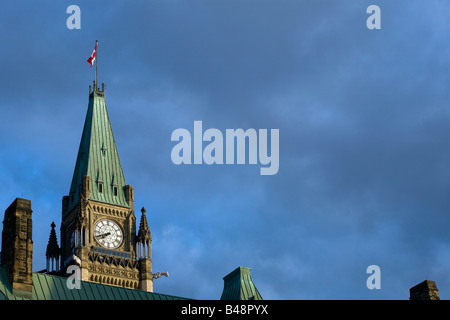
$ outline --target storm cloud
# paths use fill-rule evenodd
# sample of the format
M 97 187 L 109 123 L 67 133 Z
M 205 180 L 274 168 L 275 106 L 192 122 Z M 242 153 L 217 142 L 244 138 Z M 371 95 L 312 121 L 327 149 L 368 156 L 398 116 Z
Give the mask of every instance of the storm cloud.
M 441 1 L 274 1 L 173 1 L 94 2 L 80 1 L 81 30 L 66 29 L 68 0 L 56 3 L 48 1 L 2 4 L 0 15 L 1 58 L 0 85 L 1 120 L 0 202 L 5 210 L 16 196 L 31 199 L 33 211 L 34 271 L 45 269 L 45 251 L 52 222 L 61 223 L 61 199 L 68 193 L 88 103 L 88 88 L 95 76 L 86 61 L 98 39 L 99 82 L 106 82 L 106 101 L 126 180 L 134 186 L 137 220 L 140 207 L 145 206 L 152 235 L 153 271 L 169 271 L 171 277 L 155 280 L 154 291 L 200 299 L 219 299 L 223 288 L 223 277 L 240 265 L 251 268 L 253 280 L 264 299 L 409 299 L 409 288 L 426 279 L 435 280 L 442 299 L 449 299 L 450 285 L 446 272 L 449 264 L 450 180 L 449 44 L 448 40 L 450 5 Z M 171 133 L 178 128 L 192 129 L 195 120 L 203 121 L 204 129 L 280 129 L 279 172 L 274 176 L 260 176 L 259 165 L 173 165 Z M 366 29 L 367 7 L 373 3 L 381 7 L 381 30 Z M 368 290 L 366 268 L 373 263 L 381 268 L 381 290 Z

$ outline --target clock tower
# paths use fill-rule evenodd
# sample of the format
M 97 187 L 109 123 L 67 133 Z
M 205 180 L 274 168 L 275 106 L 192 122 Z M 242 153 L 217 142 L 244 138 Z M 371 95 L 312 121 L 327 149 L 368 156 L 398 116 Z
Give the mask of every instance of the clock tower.
M 89 87 L 89 102 L 88 107 L 69 194 L 62 199 L 61 248 L 61 272 L 65 272 L 68 266 L 76 264 L 80 267 L 81 280 L 147 291 L 153 291 L 152 281 L 150 247 L 151 240 L 150 235 L 146 238 L 147 254 L 137 254 L 137 250 L 142 244 L 136 236 L 136 219 L 134 209 L 134 200 L 133 187 L 126 183 L 105 102 L 105 84 L 100 90 L 94 80 L 94 88 Z M 139 226 L 149 232 L 144 208 L 141 213 L 145 218 L 145 226 Z

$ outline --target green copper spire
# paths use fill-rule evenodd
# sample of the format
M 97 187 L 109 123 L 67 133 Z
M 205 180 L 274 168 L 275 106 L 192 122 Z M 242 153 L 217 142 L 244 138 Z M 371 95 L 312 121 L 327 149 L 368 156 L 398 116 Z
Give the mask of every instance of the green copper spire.
M 250 268 L 240 266 L 222 279 L 224 279 L 224 288 L 222 293 L 221 300 L 263 300 L 260 294 L 252 280 L 251 276 L 251 272 Z
M 121 164 L 106 106 L 104 94 L 104 84 L 101 90 L 97 89 L 94 83 L 94 91 L 90 90 L 89 103 L 83 131 L 81 139 L 76 163 L 68 200 L 68 212 L 79 202 L 79 198 L 82 192 L 83 177 L 87 175 L 90 179 L 90 191 L 87 200 L 92 200 L 110 204 L 123 206 L 129 208 L 130 206 L 125 195 L 125 188 L 126 184 Z

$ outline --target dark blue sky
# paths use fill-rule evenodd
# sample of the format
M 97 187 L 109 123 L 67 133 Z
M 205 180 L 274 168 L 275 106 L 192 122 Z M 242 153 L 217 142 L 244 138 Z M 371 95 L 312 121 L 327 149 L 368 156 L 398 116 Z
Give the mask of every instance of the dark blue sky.
M 253 280 L 264 299 L 409 299 L 409 288 L 426 279 L 435 280 L 442 299 L 450 298 L 449 266 L 450 262 L 450 74 L 450 3 L 436 0 L 360 1 L 188 0 L 182 1 L 22 1 L 2 3 L 0 13 L 0 149 L 0 204 L 3 212 L 17 196 L 32 200 L 33 211 L 34 271 L 45 269 L 45 252 L 52 220 L 60 226 L 62 197 L 68 194 L 88 103 L 88 87 L 94 79 L 94 71 L 86 62 L 98 38 L 99 82 L 106 82 L 106 101 L 127 184 L 134 185 L 136 216 L 140 220 L 140 207 L 145 206 L 152 234 L 153 272 L 169 270 L 170 277 L 155 280 L 154 291 L 200 299 L 219 299 L 223 288 L 223 277 L 240 265 L 251 268 Z M 173 165 L 171 133 L 179 127 L 193 131 L 194 120 L 202 120 L 204 129 L 280 129 L 280 169 L 275 176 L 260 176 L 259 165 Z M 81 8 L 81 30 L 70 30 L 66 28 L 67 7 L 73 3 Z M 381 8 L 381 30 L 368 30 L 366 8 L 374 3 Z M 381 290 L 368 290 L 366 268 L 373 263 L 381 268 Z

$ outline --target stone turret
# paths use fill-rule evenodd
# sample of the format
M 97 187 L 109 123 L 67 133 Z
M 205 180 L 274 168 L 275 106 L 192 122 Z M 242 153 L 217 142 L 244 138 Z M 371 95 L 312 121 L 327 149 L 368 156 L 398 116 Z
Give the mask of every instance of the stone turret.
M 410 289 L 410 300 L 440 300 L 437 287 L 435 281 L 427 280 L 425 280 Z
M 141 210 L 141 214 L 142 212 L 139 228 L 138 234 L 136 240 L 137 253 L 139 261 L 140 269 L 140 289 L 144 291 L 153 292 L 153 278 L 152 271 L 151 248 L 151 235 L 146 216 L 146 211 L 144 207 Z
M 60 267 L 60 249 L 58 245 L 55 229 L 56 226 L 54 222 L 52 222 L 50 235 L 46 251 L 47 267 L 47 272 L 55 272 L 59 271 Z
M 1 259 L 1 264 L 5 266 L 7 270 L 12 289 L 14 295 L 30 299 L 32 296 L 32 289 L 33 285 L 32 274 L 33 243 L 32 238 L 32 219 L 31 200 L 16 198 L 10 206 L 6 209 L 3 224 Z

